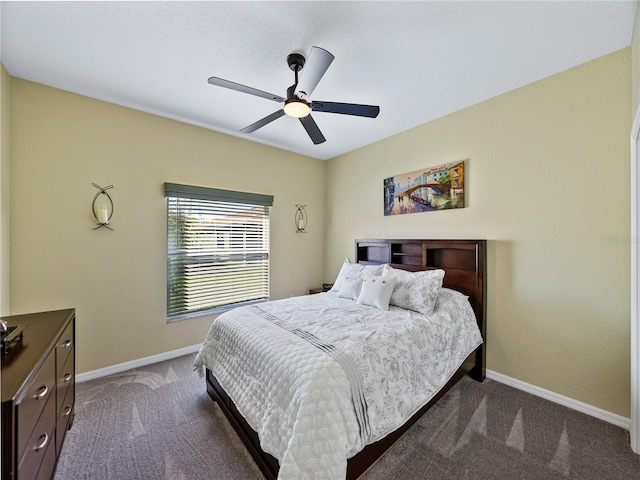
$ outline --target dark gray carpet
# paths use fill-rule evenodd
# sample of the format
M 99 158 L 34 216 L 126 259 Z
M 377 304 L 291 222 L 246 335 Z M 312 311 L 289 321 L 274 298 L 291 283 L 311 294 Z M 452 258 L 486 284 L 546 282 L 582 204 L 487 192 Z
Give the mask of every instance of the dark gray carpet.
M 610 424 L 490 380 L 480 384 L 466 377 L 434 407 L 364 476 L 363 480 L 413 479 L 446 480 L 486 479 L 533 480 L 573 479 L 578 480 L 640 480 L 640 457 L 630 452 L 628 432 Z M 206 394 L 204 381 L 192 373 L 192 355 L 183 357 L 76 385 L 76 421 L 67 436 L 54 480 L 103 480 L 263 479 L 259 471 L 219 409 Z

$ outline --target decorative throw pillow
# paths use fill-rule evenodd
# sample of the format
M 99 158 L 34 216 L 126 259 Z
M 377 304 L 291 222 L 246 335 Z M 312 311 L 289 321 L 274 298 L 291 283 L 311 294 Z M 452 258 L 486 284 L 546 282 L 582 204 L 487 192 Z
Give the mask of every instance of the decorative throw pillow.
M 361 277 L 346 277 L 342 283 L 342 285 L 338 294 L 339 297 L 346 298 L 354 300 L 358 299 L 360 293 L 363 280 Z
M 356 303 L 372 306 L 385 311 L 389 309 L 389 303 L 396 279 L 392 276 L 386 275 L 388 276 L 367 276 L 362 281 L 362 287 Z
M 344 280 L 347 276 L 348 269 L 351 264 L 347 257 L 342 265 L 340 270 L 332 287 L 329 291 L 334 293 L 338 293 L 342 284 Z
M 394 289 L 390 299 L 390 305 L 394 305 L 406 309 L 416 311 L 423 314 L 432 314 L 442 284 L 445 273 L 442 269 L 415 272 L 411 272 L 386 266 L 384 271 L 384 275 L 390 275 L 394 276 L 396 280 Z
M 339 293 L 345 278 L 349 277 L 354 278 L 364 278 L 364 276 L 375 275 L 381 275 L 385 265 L 367 265 L 351 263 L 347 260 L 345 260 L 330 292 Z

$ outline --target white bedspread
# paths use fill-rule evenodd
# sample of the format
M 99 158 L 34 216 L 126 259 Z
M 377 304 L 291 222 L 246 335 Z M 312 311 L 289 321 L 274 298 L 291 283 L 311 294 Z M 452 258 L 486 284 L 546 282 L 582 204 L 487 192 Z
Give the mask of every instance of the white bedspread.
M 467 357 L 482 341 L 471 306 L 462 294 L 442 288 L 433 314 L 428 316 L 395 307 L 383 311 L 326 293 L 280 300 L 229 311 L 215 319 L 195 362 L 196 369 L 209 368 L 253 429 L 258 433 L 262 448 L 280 461 L 279 479 L 345 479 L 347 460 L 366 446 L 400 427 L 444 385 Z

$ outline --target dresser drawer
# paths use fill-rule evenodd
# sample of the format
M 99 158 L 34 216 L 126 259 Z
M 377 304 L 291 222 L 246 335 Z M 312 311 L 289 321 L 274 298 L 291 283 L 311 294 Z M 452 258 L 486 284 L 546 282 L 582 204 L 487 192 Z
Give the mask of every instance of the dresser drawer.
M 74 413 L 75 383 L 72 383 L 67 390 L 67 394 L 63 402 L 58 406 L 60 407 L 58 412 L 56 430 L 56 455 L 59 455 L 67 430 L 70 428 Z
M 74 322 L 70 322 L 68 326 L 67 326 L 56 344 L 56 360 L 58 368 L 58 373 L 60 373 L 60 369 L 66 362 L 70 352 L 74 350 Z
M 55 397 L 50 395 L 40 418 L 26 444 L 24 450 L 19 452 L 23 457 L 19 464 L 18 477 L 19 480 L 28 480 L 35 479 L 39 471 L 43 460 L 51 448 L 55 459 L 55 425 L 56 421 L 55 408 Z
M 48 446 L 43 459 L 40 466 L 36 480 L 51 480 L 55 469 L 57 456 L 56 455 L 56 448 L 52 441 Z M 25 476 L 21 476 L 19 480 L 25 480 Z
M 60 413 L 63 401 L 66 396 L 70 386 L 75 382 L 74 367 L 74 351 L 72 348 L 67 357 L 64 366 L 58 364 L 58 371 L 56 392 L 58 409 L 58 413 Z
M 18 459 L 23 454 L 26 444 L 32 433 L 35 426 L 43 411 L 48 400 L 52 397 L 51 408 L 53 408 L 53 416 L 55 419 L 55 383 L 56 379 L 55 364 L 55 356 L 49 354 L 33 382 L 29 387 L 25 396 L 16 407 L 17 413 L 17 445 Z

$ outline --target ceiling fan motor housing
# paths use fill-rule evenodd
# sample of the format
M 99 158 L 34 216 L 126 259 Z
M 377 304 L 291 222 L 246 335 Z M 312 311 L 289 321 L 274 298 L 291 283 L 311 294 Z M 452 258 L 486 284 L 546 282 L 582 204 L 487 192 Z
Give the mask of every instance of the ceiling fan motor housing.
M 287 99 L 285 102 L 284 111 L 286 115 L 296 118 L 302 118 L 308 116 L 311 111 L 311 104 L 305 100 L 295 95 L 295 89 L 298 84 L 294 84 L 287 89 Z

